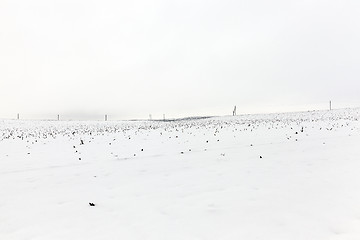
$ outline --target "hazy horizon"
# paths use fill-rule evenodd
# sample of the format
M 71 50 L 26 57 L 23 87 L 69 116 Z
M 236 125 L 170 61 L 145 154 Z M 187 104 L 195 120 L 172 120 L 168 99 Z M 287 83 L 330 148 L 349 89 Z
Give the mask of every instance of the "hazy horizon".
M 17 112 L 26 118 L 56 118 L 57 114 L 92 119 L 105 114 L 118 119 L 148 119 L 150 113 L 154 119 L 162 119 L 164 113 L 169 118 L 210 115 L 230 115 L 235 104 L 238 114 L 301 111 L 328 109 L 328 102 L 332 99 L 334 108 L 359 107 L 360 71 L 360 32 L 357 27 L 360 20 L 360 1 L 264 1 L 169 1 L 161 0 L 147 1 L 141 0 L 128 2 L 109 0 L 100 1 L 68 0 L 59 1 L 55 0 L 13 1 L 5 0 L 0 2 L 0 113 L 0 118 L 16 118 Z
M 231 111 L 226 112 L 222 114 L 207 114 L 173 115 L 169 115 L 164 114 L 158 115 L 149 114 L 142 117 L 125 117 L 120 114 L 113 113 L 111 114 L 98 113 L 84 112 L 71 112 L 59 114 L 48 114 L 44 113 L 38 114 L 25 113 L 25 114 L 18 113 L 4 117 L 5 116 L 0 116 L 0 119 L 5 120 L 17 119 L 18 115 L 20 120 L 58 120 L 59 116 L 59 120 L 70 121 L 104 121 L 106 116 L 107 121 L 145 120 L 163 120 L 165 115 L 165 119 L 178 119 L 192 117 L 212 117 L 231 116 L 233 108 Z M 237 111 L 237 115 L 246 115 L 269 114 L 296 113 L 297 112 L 324 111 L 329 110 L 329 103 L 325 106 L 319 105 L 297 106 L 297 109 L 291 109 L 293 108 L 279 110 L 269 111 L 252 111 L 244 112 L 246 111 L 239 112 Z M 359 106 L 347 106 L 335 107 L 332 103 L 332 110 L 351 109 L 360 108 Z

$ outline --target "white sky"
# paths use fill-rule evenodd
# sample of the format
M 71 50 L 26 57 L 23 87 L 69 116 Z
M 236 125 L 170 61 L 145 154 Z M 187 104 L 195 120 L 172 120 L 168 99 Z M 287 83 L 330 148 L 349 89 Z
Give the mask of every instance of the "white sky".
M 0 117 L 15 117 L 17 112 L 26 117 L 51 117 L 56 115 L 91 118 L 107 113 L 114 118 L 126 119 L 133 118 L 148 118 L 149 113 L 155 118 L 162 118 L 163 112 L 168 117 L 179 117 L 195 115 L 220 115 L 231 114 L 233 106 L 237 105 L 238 113 L 308 110 L 327 108 L 329 99 L 333 100 L 334 107 L 360 106 L 360 1 L 332 0 L 284 1 L 250 0 L 246 1 L 236 0 L 207 1 L 183 0 L 179 1 L 163 0 L 134 0 L 130 1 L 108 0 L 95 1 L 83 0 L 0 0 Z

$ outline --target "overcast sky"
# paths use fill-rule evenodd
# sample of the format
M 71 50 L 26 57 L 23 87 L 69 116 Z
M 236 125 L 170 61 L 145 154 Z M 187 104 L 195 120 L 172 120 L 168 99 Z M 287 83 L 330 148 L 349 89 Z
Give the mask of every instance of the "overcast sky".
M 237 105 L 238 113 L 291 111 L 327 108 L 329 99 L 333 100 L 333 107 L 360 106 L 360 1 L 332 0 L 283 1 L 253 0 L 244 1 L 240 0 L 199 1 L 193 0 L 134 0 L 130 1 L 108 0 L 91 1 L 86 0 L 0 0 L 0 118 L 15 117 L 18 112 L 27 117 L 50 117 L 55 115 L 92 117 L 106 113 L 118 119 L 147 118 L 151 113 L 153 118 L 189 116 L 198 115 L 222 115 L 231 114 L 233 106 Z

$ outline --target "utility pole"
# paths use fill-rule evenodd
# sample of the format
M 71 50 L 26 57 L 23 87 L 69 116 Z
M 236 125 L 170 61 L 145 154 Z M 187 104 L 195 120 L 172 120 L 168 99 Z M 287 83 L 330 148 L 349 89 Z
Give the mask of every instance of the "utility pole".
M 107 121 L 108 117 L 106 113 L 105 116 L 105 121 Z
M 60 115 L 58 113 L 57 118 L 58 122 L 60 119 Z
M 332 103 L 330 99 L 330 110 L 332 110 Z
M 19 120 L 20 118 L 19 112 L 17 115 L 17 119 Z
M 236 106 L 234 106 L 233 115 L 234 116 L 236 116 Z

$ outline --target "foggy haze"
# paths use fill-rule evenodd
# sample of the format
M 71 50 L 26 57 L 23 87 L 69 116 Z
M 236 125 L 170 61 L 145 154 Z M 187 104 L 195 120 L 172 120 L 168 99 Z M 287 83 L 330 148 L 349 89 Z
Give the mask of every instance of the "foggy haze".
M 70 0 L 60 1 L 50 0 L 18 1 L 2 0 L 0 6 L 0 118 L 15 118 L 17 113 L 29 118 L 55 118 L 59 114 L 72 118 L 101 118 L 105 113 L 118 119 L 145 118 L 152 114 L 153 118 L 190 116 L 231 114 L 233 106 L 237 105 L 237 114 L 246 113 L 311 110 L 328 108 L 328 103 L 331 99 L 336 107 L 360 107 L 359 89 L 360 39 L 360 3 L 356 1 L 264 1 L 166 1 L 162 0 L 148 1 L 116 1 L 112 0 L 98 1 Z

